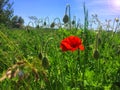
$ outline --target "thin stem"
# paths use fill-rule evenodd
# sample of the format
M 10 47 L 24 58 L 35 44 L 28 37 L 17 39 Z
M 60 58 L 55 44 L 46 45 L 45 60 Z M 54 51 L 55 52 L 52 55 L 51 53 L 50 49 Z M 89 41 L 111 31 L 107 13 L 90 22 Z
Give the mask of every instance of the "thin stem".
M 68 10 L 69 17 L 69 21 L 70 31 L 71 29 L 71 15 L 70 11 L 70 7 L 69 3 L 66 7 L 65 15 L 66 14 L 67 16 L 67 12 Z

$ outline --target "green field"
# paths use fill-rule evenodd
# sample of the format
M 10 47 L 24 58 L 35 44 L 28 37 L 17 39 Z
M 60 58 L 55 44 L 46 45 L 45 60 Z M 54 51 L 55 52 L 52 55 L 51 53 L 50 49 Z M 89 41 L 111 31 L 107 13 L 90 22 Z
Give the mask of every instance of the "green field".
M 47 29 L 19 30 L 1 29 L 0 32 L 0 86 L 0 90 L 84 90 L 82 89 L 89 90 L 118 90 L 120 86 L 119 87 L 120 79 L 120 33 L 118 32 L 114 33 L 113 31 L 109 32 L 102 30 L 95 31 L 93 30 L 87 30 L 87 32 L 84 30 L 74 30 L 76 29 L 68 30 L 63 29 L 55 30 Z M 61 40 L 71 35 L 77 36 L 82 39 L 85 49 L 86 50 L 82 51 L 77 50 L 73 52 L 69 51 L 63 52 L 60 47 Z

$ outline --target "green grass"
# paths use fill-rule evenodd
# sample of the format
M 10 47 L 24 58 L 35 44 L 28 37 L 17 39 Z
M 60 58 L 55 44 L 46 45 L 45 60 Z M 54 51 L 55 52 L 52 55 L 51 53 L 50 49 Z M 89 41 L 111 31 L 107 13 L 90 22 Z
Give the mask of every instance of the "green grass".
M 62 29 L 56 30 L 43 30 L 35 29 L 37 30 L 32 30 L 28 31 L 24 30 L 0 30 L 0 77 L 5 76 L 8 69 L 8 68 L 12 67 L 11 71 L 13 72 L 13 76 L 10 76 L 13 78 L 7 78 L 1 81 L 0 82 L 0 90 L 55 90 L 83 90 L 83 88 L 86 90 L 114 90 L 112 89 L 118 90 L 120 86 L 117 86 L 117 83 L 120 82 L 120 39 L 120 34 L 118 33 L 108 32 L 101 30 L 97 35 L 96 32 L 92 30 L 88 30 L 87 33 L 88 42 L 87 47 L 85 46 L 85 51 L 80 51 L 79 55 L 80 59 L 79 60 L 77 59 L 78 55 L 78 51 L 72 52 L 68 51 L 63 53 L 60 48 L 60 43 L 62 39 L 68 36 L 72 35 L 79 36 L 83 41 L 84 45 L 87 45 L 86 44 L 86 40 L 84 30 L 66 30 Z M 94 56 L 97 54 L 94 52 L 96 49 L 96 43 L 98 44 L 97 48 L 99 56 Z M 85 60 L 86 54 L 85 52 L 87 48 L 88 58 L 89 59 Z M 18 74 L 14 77 L 14 73 Z M 15 64 L 17 66 L 14 68 Z M 84 74 L 84 79 L 83 76 L 83 72 Z M 95 58 L 93 57 L 97 57 L 97 59 Z M 22 75 L 19 73 L 23 73 Z M 95 36 L 98 35 L 97 37 Z M 18 69 L 18 73 L 17 72 Z

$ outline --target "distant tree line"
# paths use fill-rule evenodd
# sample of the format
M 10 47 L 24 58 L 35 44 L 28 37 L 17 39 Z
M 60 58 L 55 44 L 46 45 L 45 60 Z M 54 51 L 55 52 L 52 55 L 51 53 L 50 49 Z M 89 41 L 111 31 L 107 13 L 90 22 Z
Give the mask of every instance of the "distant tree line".
M 24 23 L 24 19 L 20 16 L 16 15 L 14 15 L 14 9 L 12 7 L 14 3 L 15 2 L 11 2 L 10 4 L 10 0 L 0 0 L 0 25 L 3 25 L 9 28 L 21 28 L 22 27 Z

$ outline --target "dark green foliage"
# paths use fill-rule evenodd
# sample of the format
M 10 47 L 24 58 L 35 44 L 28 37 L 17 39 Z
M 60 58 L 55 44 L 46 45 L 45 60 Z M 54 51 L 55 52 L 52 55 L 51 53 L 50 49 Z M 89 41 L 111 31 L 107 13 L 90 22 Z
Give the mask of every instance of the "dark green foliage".
M 11 19 L 13 15 L 13 8 L 12 7 L 13 3 L 10 3 L 9 0 L 0 0 L 0 24 L 4 24 L 6 26 L 10 27 L 11 23 Z
M 23 18 L 16 15 L 16 16 L 13 17 L 11 21 L 12 21 L 12 27 L 15 28 L 21 28 L 22 27 L 24 23 L 24 19 Z

